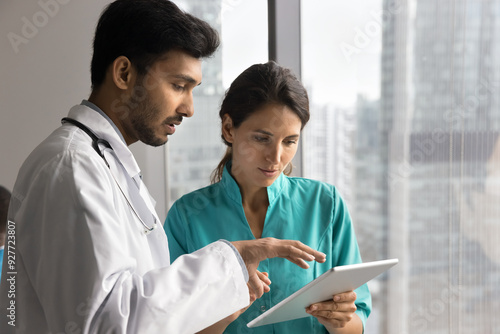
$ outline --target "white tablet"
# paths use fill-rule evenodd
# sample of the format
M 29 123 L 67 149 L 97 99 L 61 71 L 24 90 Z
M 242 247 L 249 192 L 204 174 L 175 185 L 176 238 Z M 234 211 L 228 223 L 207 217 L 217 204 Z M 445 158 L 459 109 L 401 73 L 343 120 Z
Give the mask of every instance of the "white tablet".
M 288 297 L 248 323 L 247 327 L 254 327 L 311 316 L 305 310 L 309 305 L 319 302 L 325 301 L 331 299 L 333 295 L 344 292 L 354 290 L 387 270 L 398 263 L 398 259 L 390 259 L 386 260 L 357 264 L 347 265 L 334 267 L 306 285 Z

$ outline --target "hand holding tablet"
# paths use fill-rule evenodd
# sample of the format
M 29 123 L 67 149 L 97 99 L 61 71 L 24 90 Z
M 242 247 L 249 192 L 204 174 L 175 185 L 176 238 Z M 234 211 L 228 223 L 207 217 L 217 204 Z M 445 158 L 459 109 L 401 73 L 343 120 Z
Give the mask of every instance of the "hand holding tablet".
M 276 305 L 247 324 L 248 327 L 255 327 L 309 316 L 305 309 L 312 304 L 330 299 L 333 295 L 348 291 L 354 290 L 387 270 L 398 263 L 398 259 L 385 260 L 334 267 L 300 289 Z

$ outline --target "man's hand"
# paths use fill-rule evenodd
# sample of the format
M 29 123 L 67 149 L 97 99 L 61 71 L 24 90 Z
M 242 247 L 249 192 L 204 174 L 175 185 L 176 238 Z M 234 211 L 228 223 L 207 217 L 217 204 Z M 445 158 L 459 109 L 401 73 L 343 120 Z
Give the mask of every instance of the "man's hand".
M 250 307 L 257 298 L 254 292 L 248 283 L 250 298 L 250 304 L 244 308 L 238 311 L 216 323 L 209 327 L 197 333 L 200 334 L 219 334 L 223 333 L 227 326 L 235 320 L 244 312 Z M 268 278 L 268 272 L 261 272 L 257 270 L 257 275 L 265 284 L 264 288 L 264 292 L 269 292 L 269 285 L 271 282 Z
M 236 241 L 232 242 L 242 257 L 248 270 L 249 278 L 249 285 L 255 295 L 255 298 L 260 298 L 264 292 L 269 291 L 269 286 L 270 282 L 268 278 L 261 273 L 258 273 L 257 268 L 260 262 L 268 258 L 281 257 L 290 261 L 305 269 L 310 268 L 306 261 L 315 261 L 323 263 L 326 259 L 326 255 L 311 248 L 298 241 L 292 240 L 281 240 L 273 238 L 262 238 L 254 240 Z
M 256 269 L 257 278 L 259 279 L 264 290 L 263 292 L 265 293 L 270 291 L 269 285 L 272 283 L 268 277 L 268 273 L 266 272 L 261 272 L 257 270 Z M 257 299 L 262 295 L 258 295 L 259 291 L 255 292 L 250 284 L 250 279 L 248 284 L 247 284 L 249 288 L 250 300 L 250 304 L 251 304 Z

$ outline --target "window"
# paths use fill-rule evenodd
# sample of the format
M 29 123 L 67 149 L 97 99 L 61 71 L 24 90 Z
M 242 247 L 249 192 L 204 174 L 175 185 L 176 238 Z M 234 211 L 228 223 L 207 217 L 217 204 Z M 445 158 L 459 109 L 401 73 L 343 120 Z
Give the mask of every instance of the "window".
M 361 251 L 365 262 L 396 256 L 401 262 L 386 275 L 370 283 L 375 309 L 368 320 L 366 333 L 493 333 L 500 325 L 498 316 L 500 289 L 498 283 L 500 279 L 500 84 L 500 1 L 462 0 L 375 1 L 361 0 L 340 3 L 326 0 L 301 1 L 302 41 L 302 78 L 311 96 L 312 118 L 304 133 L 304 175 L 335 184 L 348 204 L 355 226 Z
M 208 22 L 219 31 L 221 38 L 221 46 L 214 56 L 204 61 L 202 65 L 203 78 L 202 85 L 194 90 L 194 97 L 195 117 L 183 120 L 183 125 L 177 129 L 176 134 L 169 139 L 167 146 L 167 198 L 168 208 L 180 196 L 209 184 L 211 172 L 216 168 L 225 151 L 220 135 L 219 107 L 225 91 L 236 76 L 252 64 L 266 62 L 268 57 L 267 34 L 267 4 L 266 0 L 250 1 L 194 0 L 185 1 L 177 0 L 176 4 L 188 12 Z

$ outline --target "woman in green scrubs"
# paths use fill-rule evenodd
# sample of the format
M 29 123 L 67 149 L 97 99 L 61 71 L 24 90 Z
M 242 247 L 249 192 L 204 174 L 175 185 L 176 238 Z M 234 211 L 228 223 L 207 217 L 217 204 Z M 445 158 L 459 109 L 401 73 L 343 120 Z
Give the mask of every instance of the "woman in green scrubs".
M 183 254 L 190 253 L 218 239 L 239 240 L 269 237 L 298 240 L 328 255 L 325 263 L 311 263 L 310 269 L 302 269 L 283 259 L 269 259 L 260 263 L 259 270 L 267 273 L 272 282 L 270 291 L 254 302 L 247 308 L 205 330 L 209 333 L 362 333 L 367 318 L 371 310 L 371 297 L 366 284 L 355 290 L 332 296 L 332 300 L 310 306 L 307 310 L 309 317 L 249 329 L 246 324 L 250 321 L 332 267 L 362 262 L 351 219 L 345 204 L 334 186 L 323 182 L 297 177 L 288 177 L 291 161 L 296 152 L 301 132 L 309 119 L 309 103 L 307 93 L 303 86 L 291 72 L 273 62 L 251 66 L 236 78 L 226 93 L 220 112 L 222 127 L 222 138 L 227 147 L 226 154 L 215 171 L 211 185 L 188 194 L 176 201 L 170 210 L 164 226 L 169 242 L 171 261 Z

